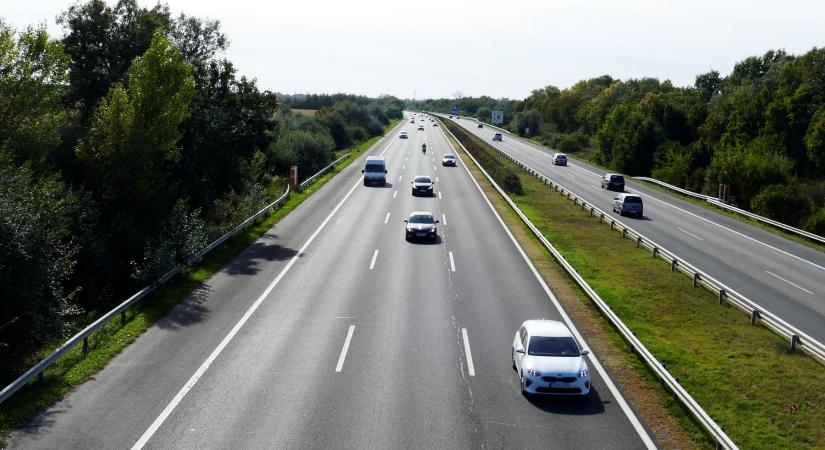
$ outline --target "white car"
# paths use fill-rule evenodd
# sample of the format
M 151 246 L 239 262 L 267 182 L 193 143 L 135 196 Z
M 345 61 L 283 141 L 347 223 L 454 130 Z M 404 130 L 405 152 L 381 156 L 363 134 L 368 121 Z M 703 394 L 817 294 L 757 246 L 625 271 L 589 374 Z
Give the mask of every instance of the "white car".
M 591 386 L 589 368 L 584 358 L 590 351 L 580 349 L 568 328 L 561 322 L 549 320 L 526 320 L 515 334 L 512 346 L 512 361 L 520 379 L 522 394 L 573 395 L 585 396 L 589 394 Z
M 408 135 L 407 131 L 401 131 L 399 135 L 399 139 L 408 139 Z

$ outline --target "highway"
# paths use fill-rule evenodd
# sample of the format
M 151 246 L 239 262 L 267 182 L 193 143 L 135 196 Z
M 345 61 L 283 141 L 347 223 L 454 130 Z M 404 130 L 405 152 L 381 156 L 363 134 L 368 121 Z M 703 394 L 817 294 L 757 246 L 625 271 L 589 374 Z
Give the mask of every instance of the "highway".
M 820 342 L 825 341 L 825 253 L 769 232 L 755 226 L 683 200 L 674 195 L 650 188 L 625 176 L 627 191 L 641 194 L 644 201 L 644 217 L 640 219 L 625 217 L 620 220 L 690 264 L 720 281 Z M 499 130 L 490 127 L 478 128 L 478 122 L 472 119 L 460 118 L 456 122 L 485 141 L 527 164 L 588 202 L 618 218 L 619 214 L 611 212 L 614 193 L 600 188 L 600 178 L 606 171 L 576 159 L 570 159 L 568 167 L 551 165 L 551 150 L 503 132 L 502 142 L 492 142 L 492 135 Z
M 593 390 L 587 398 L 524 398 L 509 357 L 515 329 L 527 318 L 563 319 L 553 298 L 460 161 L 457 168 L 440 166 L 441 155 L 452 151 L 441 130 L 426 120 L 424 131 L 405 121 L 244 251 L 116 358 L 99 374 L 10 436 L 10 448 L 503 448 L 652 448 L 650 437 L 591 355 Z M 436 243 L 406 242 L 403 221 L 412 210 L 429 210 L 441 221 Z M 389 172 L 387 187 L 363 187 L 360 170 L 367 155 L 385 155 Z M 410 182 L 414 175 L 430 175 L 437 180 L 433 197 L 411 197 Z M 406 129 L 411 139 L 398 139 L 399 130 Z M 425 156 L 419 149 L 424 141 L 429 149 Z

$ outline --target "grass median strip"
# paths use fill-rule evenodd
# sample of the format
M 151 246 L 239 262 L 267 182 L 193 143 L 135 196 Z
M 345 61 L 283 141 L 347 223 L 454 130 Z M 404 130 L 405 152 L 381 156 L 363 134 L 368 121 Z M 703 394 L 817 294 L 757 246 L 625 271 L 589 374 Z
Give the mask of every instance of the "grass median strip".
M 64 355 L 44 372 L 44 378 L 19 391 L 0 406 L 0 447 L 5 447 L 5 438 L 11 429 L 24 423 L 59 400 L 74 387 L 89 379 L 158 320 L 163 317 L 188 294 L 196 290 L 233 258 L 239 254 L 354 160 L 378 141 L 382 137 L 375 137 L 354 148 L 349 156 L 302 192 L 293 193 L 281 207 L 228 240 L 210 253 L 195 266 L 190 268 L 168 282 L 130 309 L 125 323 L 115 320 L 104 326 L 89 338 L 89 349 L 85 354 L 78 345 Z M 45 357 L 63 342 L 44 350 L 39 357 Z M 399 121 L 387 125 L 386 131 L 391 130 Z
M 691 394 L 742 448 L 804 448 L 825 446 L 825 396 L 821 388 L 825 383 L 825 370 L 809 357 L 787 351 L 788 344 L 763 327 L 752 326 L 747 317 L 731 307 L 719 305 L 707 290 L 693 287 L 689 279 L 670 271 L 670 267 L 599 222 L 533 177 L 518 171 L 525 194 L 512 197 L 519 207 L 600 295 Z M 684 436 L 692 436 L 692 445 L 709 446 L 709 441 L 678 405 L 659 387 L 654 377 L 606 322 L 520 221 L 494 191 L 490 191 L 503 215 L 560 299 L 628 396 L 664 448 L 686 446 Z M 495 163 L 518 168 L 500 157 Z

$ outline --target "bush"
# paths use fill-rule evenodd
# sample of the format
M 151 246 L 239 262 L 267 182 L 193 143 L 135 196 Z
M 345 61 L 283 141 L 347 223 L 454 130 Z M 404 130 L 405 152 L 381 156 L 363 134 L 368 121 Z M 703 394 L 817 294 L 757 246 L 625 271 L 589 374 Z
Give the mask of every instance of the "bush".
M 589 139 L 586 135 L 579 133 L 575 133 L 563 137 L 558 141 L 557 146 L 558 150 L 565 153 L 575 153 L 587 147 L 589 143 Z
M 825 207 L 822 207 L 816 212 L 808 218 L 805 224 L 804 228 L 808 231 L 821 236 L 825 236 Z
M 811 207 L 809 202 L 800 194 L 798 187 L 794 184 L 789 185 L 779 184 L 775 184 L 767 187 L 761 191 L 752 199 L 750 203 L 752 211 L 756 213 L 793 226 L 797 226 L 801 223 L 803 219 L 809 215 Z

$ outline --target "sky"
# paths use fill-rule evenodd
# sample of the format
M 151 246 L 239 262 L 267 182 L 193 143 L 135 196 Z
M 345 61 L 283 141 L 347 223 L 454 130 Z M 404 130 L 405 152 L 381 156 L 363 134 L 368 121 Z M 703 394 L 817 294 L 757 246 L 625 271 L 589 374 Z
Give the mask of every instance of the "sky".
M 231 43 L 226 54 L 242 75 L 257 79 L 260 88 L 283 93 L 348 93 L 376 96 L 386 94 L 416 99 L 484 95 L 520 99 L 550 84 L 565 89 L 580 80 L 607 74 L 620 79 L 651 77 L 670 80 L 677 86 L 692 85 L 696 75 L 715 69 L 727 76 L 737 61 L 778 48 L 797 55 L 825 44 L 825 2 L 792 0 L 775 1 L 561 0 L 339 0 L 166 0 L 173 13 L 219 20 Z M 18 29 L 43 22 L 57 38 L 64 32 L 54 21 L 57 15 L 76 2 L 63 0 L 0 0 L 0 17 Z M 141 6 L 153 7 L 157 0 L 137 0 Z

